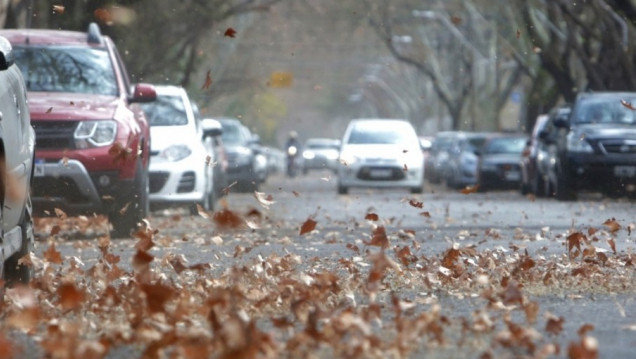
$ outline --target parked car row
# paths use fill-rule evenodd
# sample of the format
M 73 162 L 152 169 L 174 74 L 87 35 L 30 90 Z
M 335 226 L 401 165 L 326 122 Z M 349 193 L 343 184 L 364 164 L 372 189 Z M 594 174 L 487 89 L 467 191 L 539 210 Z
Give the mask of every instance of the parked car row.
M 526 136 L 520 134 L 483 132 L 444 131 L 439 133 L 433 139 L 425 165 L 426 178 L 432 183 L 443 183 L 450 188 L 455 189 L 478 185 L 481 192 L 495 189 L 518 188 L 521 178 L 521 170 L 519 161 L 526 142 Z
M 17 133 L 26 136 L 30 131 L 36 134 L 34 153 L 8 156 L 12 162 L 26 156 L 28 160 L 19 169 L 26 172 L 31 189 L 34 216 L 56 216 L 60 210 L 69 215 L 106 214 L 112 226 L 111 235 L 115 237 L 127 237 L 148 214 L 151 207 L 186 205 L 196 214 L 199 206 L 211 211 L 216 200 L 226 186 L 236 180 L 243 188 L 256 189 L 267 177 L 268 163 L 258 138 L 236 119 L 207 119 L 202 117 L 197 107 L 182 87 L 169 85 L 133 84 L 113 41 L 101 33 L 99 26 L 92 22 L 86 32 L 28 29 L 0 30 L 4 84 L 11 82 L 16 89 L 27 92 L 28 112 L 19 106 L 17 93 L 9 96 L 22 116 L 31 113 Z M 20 146 L 21 137 L 5 134 L 3 141 L 6 148 L 27 150 L 29 146 Z M 6 249 L 5 254 L 14 253 Z
M 547 114 L 537 119 L 530 143 L 530 149 L 523 161 L 527 174 L 521 188 L 523 192 L 532 192 L 539 196 L 554 196 L 560 200 L 574 200 L 580 192 L 599 192 L 612 197 L 636 194 L 636 113 L 631 104 L 636 102 L 636 93 L 602 92 L 600 93 L 580 93 L 572 105 L 555 108 Z

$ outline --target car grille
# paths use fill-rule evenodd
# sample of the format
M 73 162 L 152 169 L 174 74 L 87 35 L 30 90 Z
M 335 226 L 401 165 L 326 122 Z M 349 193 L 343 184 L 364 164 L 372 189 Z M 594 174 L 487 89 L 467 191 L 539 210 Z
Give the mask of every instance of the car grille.
M 405 178 L 405 171 L 401 168 L 390 166 L 392 167 L 382 166 L 362 166 L 357 173 L 357 177 L 362 180 L 390 181 L 401 180 Z
M 36 120 L 31 122 L 36 134 L 36 148 L 41 149 L 75 149 L 74 132 L 77 126 L 78 121 L 38 121 Z
M 227 163 L 231 165 L 237 163 L 239 155 L 238 153 L 227 153 L 226 156 Z
M 632 155 L 636 153 L 636 141 L 631 141 L 627 142 L 623 141 L 605 141 L 601 143 L 601 146 L 607 154 L 628 154 Z
M 160 191 L 165 185 L 169 177 L 169 173 L 167 172 L 153 172 L 149 173 L 149 192 L 152 193 L 156 193 Z
M 184 173 L 181 178 L 177 189 L 177 193 L 184 193 L 191 192 L 193 191 L 195 187 L 196 177 L 195 173 L 191 171 Z

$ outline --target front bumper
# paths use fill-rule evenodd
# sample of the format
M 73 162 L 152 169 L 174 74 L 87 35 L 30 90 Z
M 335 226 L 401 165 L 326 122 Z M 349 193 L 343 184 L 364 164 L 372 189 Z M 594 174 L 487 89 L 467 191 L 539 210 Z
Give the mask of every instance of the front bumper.
M 575 154 L 569 154 L 566 161 L 567 165 L 568 177 L 570 179 L 571 185 L 580 190 L 611 189 L 621 188 L 627 185 L 636 185 L 636 156 L 630 155 L 623 155 Z
M 488 188 L 491 189 L 503 189 L 518 188 L 521 181 L 521 167 L 517 164 L 507 164 L 501 165 L 501 164 L 494 167 L 495 168 L 481 169 L 479 172 L 479 176 L 478 183 L 482 189 Z
M 36 161 L 34 169 L 34 175 L 32 187 L 32 199 L 34 211 L 38 215 L 54 215 L 56 207 L 71 215 L 89 214 L 96 213 L 102 214 L 109 212 L 115 204 L 115 199 L 129 194 L 132 190 L 133 180 L 120 180 L 118 171 L 95 171 L 89 173 L 83 164 L 76 160 L 68 160 L 65 164 L 63 160 L 47 162 Z
M 151 158 L 149 173 L 149 200 L 151 204 L 166 203 L 189 203 L 200 202 L 204 199 L 207 192 L 211 190 L 211 185 L 206 182 L 206 174 L 205 176 L 206 165 L 204 161 L 198 161 L 195 156 L 190 156 L 183 160 L 175 162 L 163 161 L 155 157 Z
M 379 188 L 414 188 L 422 186 L 424 173 L 422 167 L 412 168 L 405 169 L 396 165 L 374 165 L 358 164 L 356 165 L 341 165 L 338 169 L 338 184 L 342 187 L 356 187 Z

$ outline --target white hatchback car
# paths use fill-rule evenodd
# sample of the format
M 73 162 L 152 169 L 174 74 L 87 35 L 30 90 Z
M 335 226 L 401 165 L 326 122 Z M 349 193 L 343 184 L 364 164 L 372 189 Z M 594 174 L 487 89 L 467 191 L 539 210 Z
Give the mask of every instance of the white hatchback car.
M 408 188 L 413 193 L 421 193 L 423 189 L 424 173 L 422 152 L 417 134 L 410 122 L 398 119 L 357 119 L 350 122 L 343 137 L 339 160 L 338 175 L 338 192 L 345 195 L 351 187 L 366 187 L 389 188 L 393 187 Z
M 157 98 L 155 102 L 142 105 L 150 123 L 151 133 L 151 155 L 149 171 L 149 200 L 153 208 L 164 207 L 175 204 L 184 205 L 189 205 L 192 214 L 197 214 L 196 204 L 200 204 L 205 210 L 213 210 L 215 199 L 213 167 L 215 163 L 213 149 L 209 148 L 209 141 L 203 141 L 205 137 L 219 135 L 221 130 L 217 134 L 205 133 L 201 123 L 195 117 L 188 95 L 183 88 L 175 86 L 156 86 Z

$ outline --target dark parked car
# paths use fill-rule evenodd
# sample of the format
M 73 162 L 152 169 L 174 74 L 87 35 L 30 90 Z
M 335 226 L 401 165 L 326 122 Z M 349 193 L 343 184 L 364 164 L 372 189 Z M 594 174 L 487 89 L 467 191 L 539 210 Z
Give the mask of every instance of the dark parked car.
M 479 162 L 478 179 L 479 190 L 483 191 L 497 189 L 505 189 L 518 188 L 521 179 L 520 158 L 527 140 L 526 136 L 518 135 L 502 135 L 490 138 L 484 146 L 483 150 L 478 152 L 480 156 Z
M 557 152 L 553 175 L 556 179 L 555 194 L 559 200 L 574 200 L 579 191 L 600 191 L 610 196 L 623 195 L 630 192 L 633 196 L 636 186 L 636 113 L 630 104 L 636 104 L 636 93 L 625 93 L 607 92 L 605 93 L 582 93 L 578 95 L 569 118 L 560 118 L 554 122 L 556 129 L 553 140 Z
M 244 190 L 257 190 L 260 184 L 266 176 L 262 172 L 267 170 L 266 160 L 264 155 L 259 152 L 261 148 L 251 131 L 237 119 L 227 118 L 217 118 L 223 128 L 222 138 L 225 148 L 228 164 L 226 176 L 228 184 L 232 184 L 235 180 L 239 189 Z
M 132 84 L 114 43 L 108 36 L 102 35 L 97 24 L 92 22 L 86 32 L 28 29 L 1 30 L 0 35 L 4 36 L 13 44 L 15 61 L 22 71 L 27 88 L 31 117 L 37 138 L 32 194 L 34 210 L 37 214 L 55 215 L 54 209 L 59 208 L 69 215 L 86 214 L 107 214 L 113 228 L 111 235 L 118 237 L 127 236 L 148 213 L 148 171 L 150 151 L 150 128 L 139 103 L 156 101 L 155 88 L 147 84 Z

